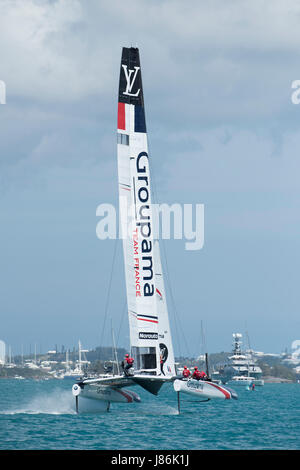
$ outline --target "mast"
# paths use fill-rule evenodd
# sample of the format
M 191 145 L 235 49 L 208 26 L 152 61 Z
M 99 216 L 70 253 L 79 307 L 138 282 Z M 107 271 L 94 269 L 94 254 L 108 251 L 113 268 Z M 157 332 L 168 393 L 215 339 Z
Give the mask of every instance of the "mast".
M 79 339 L 78 346 L 78 353 L 79 359 L 78 364 L 79 362 L 79 369 L 81 373 L 82 370 L 81 365 L 82 367 L 81 352 L 81 343 Z
M 118 375 L 120 375 L 119 364 L 117 353 L 117 351 L 114 332 L 112 321 L 111 319 L 111 323 L 112 339 L 113 345 L 114 359 L 117 366 L 117 371 Z M 114 366 L 113 369 L 114 371 Z
M 66 370 L 69 371 L 69 349 L 67 349 L 66 352 Z
M 154 240 L 153 219 L 151 201 L 151 183 L 145 115 L 144 103 L 139 52 L 138 48 L 123 48 L 120 71 L 118 106 L 118 122 L 117 141 L 118 165 L 120 221 L 120 229 L 123 245 L 128 310 L 130 334 L 131 353 L 135 360 L 135 369 L 142 372 L 157 375 L 163 374 L 174 375 L 174 359 L 168 317 L 166 306 L 158 242 Z

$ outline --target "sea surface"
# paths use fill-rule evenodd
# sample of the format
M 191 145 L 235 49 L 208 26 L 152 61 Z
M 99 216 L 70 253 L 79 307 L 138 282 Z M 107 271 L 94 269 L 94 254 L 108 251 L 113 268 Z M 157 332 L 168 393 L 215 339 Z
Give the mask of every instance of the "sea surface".
M 2 379 L 0 383 L 0 450 L 111 450 L 133 449 L 142 450 L 261 450 L 293 450 L 300 449 L 300 384 L 267 384 L 263 387 L 256 387 L 256 391 L 249 391 L 243 386 L 236 387 L 239 396 L 239 400 L 212 401 L 201 403 L 186 395 L 181 397 L 181 414 L 177 408 L 177 396 L 171 385 L 164 385 L 158 398 L 137 387 L 132 388 L 142 397 L 142 403 L 126 404 L 112 404 L 109 412 L 103 411 L 97 402 L 79 398 L 80 411 L 78 416 L 75 411 L 75 402 L 71 392 L 72 380 L 32 380 Z

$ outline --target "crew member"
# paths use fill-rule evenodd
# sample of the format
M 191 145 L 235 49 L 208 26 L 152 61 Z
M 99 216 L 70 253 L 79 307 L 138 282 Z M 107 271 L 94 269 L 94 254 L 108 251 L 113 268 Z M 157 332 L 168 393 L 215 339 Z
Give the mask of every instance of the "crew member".
M 207 377 L 206 373 L 202 370 L 200 373 L 200 380 L 206 380 L 207 378 Z
M 133 366 L 134 360 L 133 358 L 128 355 L 130 354 L 126 354 L 123 362 L 123 366 L 125 375 L 129 375 L 128 373 L 129 369 Z
M 190 371 L 187 367 L 188 366 L 184 366 L 184 368 L 182 374 L 184 378 L 188 378 L 190 375 L 191 374 Z
M 194 371 L 192 375 L 192 378 L 196 380 L 200 380 L 201 378 L 201 376 L 200 371 L 199 371 L 197 366 L 195 366 L 194 369 Z

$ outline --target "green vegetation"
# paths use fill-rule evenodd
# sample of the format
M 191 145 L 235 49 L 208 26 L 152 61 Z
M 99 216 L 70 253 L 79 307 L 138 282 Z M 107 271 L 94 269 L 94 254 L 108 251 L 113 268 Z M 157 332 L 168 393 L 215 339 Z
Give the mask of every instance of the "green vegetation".
M 263 374 L 264 378 L 268 376 L 295 381 L 296 381 L 297 377 L 296 373 L 289 367 L 286 366 L 278 362 L 273 365 L 270 365 L 263 361 L 258 361 L 258 365 L 261 367 Z
M 20 376 L 26 378 L 32 378 L 36 379 L 48 377 L 51 379 L 52 375 L 42 370 L 38 369 L 33 369 L 21 367 L 16 367 L 10 368 L 4 367 L 0 367 L 0 378 L 13 378 L 16 376 Z

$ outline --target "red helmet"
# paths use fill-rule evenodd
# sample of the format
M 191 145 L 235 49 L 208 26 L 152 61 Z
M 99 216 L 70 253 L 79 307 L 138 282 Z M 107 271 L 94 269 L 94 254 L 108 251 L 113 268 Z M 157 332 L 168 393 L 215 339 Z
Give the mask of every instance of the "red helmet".
M 184 369 L 188 368 L 186 367 L 188 366 L 184 366 Z
M 196 370 L 198 370 L 198 367 L 196 366 L 193 368 Z
M 126 354 L 125 357 L 129 357 L 129 354 Z

